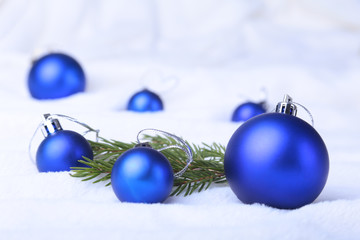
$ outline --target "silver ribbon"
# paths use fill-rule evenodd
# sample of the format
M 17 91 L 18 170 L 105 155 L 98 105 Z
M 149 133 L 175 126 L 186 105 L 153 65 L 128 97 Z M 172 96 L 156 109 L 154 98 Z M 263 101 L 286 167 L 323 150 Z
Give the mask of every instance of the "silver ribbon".
M 163 151 L 167 149 L 174 148 L 180 149 L 181 150 L 185 152 L 187 156 L 187 159 L 186 164 L 184 168 L 178 172 L 174 174 L 174 177 L 181 177 L 186 171 L 192 162 L 193 160 L 193 155 L 192 151 L 190 147 L 184 140 L 177 136 L 173 134 L 169 133 L 165 131 L 160 130 L 151 128 L 147 128 L 149 129 L 144 129 L 139 132 L 137 136 L 137 141 L 139 144 L 141 143 L 139 138 L 142 133 L 146 131 L 151 131 L 156 133 L 160 133 L 167 136 L 172 138 L 181 144 L 183 145 L 171 145 L 158 149 L 155 150 L 159 151 Z

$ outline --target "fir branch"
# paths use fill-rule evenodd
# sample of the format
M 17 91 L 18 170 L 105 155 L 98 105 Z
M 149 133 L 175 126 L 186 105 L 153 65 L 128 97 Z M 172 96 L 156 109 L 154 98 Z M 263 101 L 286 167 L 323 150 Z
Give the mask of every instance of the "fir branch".
M 202 143 L 202 145 L 189 144 L 193 153 L 193 161 L 185 173 L 180 177 L 174 179 L 174 187 L 171 196 L 178 195 L 182 193 L 186 196 L 190 195 L 196 191 L 200 192 L 206 190 L 214 183 L 222 183 L 226 182 L 223 163 L 224 159 L 225 147 L 217 143 L 209 144 Z M 85 158 L 78 161 L 90 167 L 74 167 L 71 176 L 82 178 L 83 182 L 96 179 L 93 183 L 108 181 L 107 186 L 111 185 L 111 171 L 114 164 L 118 157 L 124 152 L 134 147 L 137 143 L 126 143 L 114 140 L 107 140 L 101 137 L 101 142 L 97 142 L 89 141 L 92 147 L 94 154 L 94 159 Z M 169 161 L 175 173 L 179 171 L 186 165 L 187 155 L 182 151 L 178 149 L 167 149 L 162 152 Z M 166 146 L 177 144 L 175 140 L 169 137 L 144 135 L 144 138 L 148 141 L 154 149 L 159 149 Z

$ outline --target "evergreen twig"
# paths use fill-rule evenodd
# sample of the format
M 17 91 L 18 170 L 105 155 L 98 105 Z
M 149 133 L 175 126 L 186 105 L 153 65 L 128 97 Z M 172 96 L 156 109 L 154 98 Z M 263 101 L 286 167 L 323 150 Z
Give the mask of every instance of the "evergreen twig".
M 171 195 L 178 195 L 182 193 L 186 196 L 190 195 L 196 191 L 200 192 L 206 190 L 214 183 L 222 183 L 226 182 L 223 163 L 225 150 L 225 146 L 215 143 L 210 145 L 204 143 L 201 145 L 189 144 L 193 153 L 193 161 L 185 173 L 180 177 L 174 179 L 174 187 Z M 84 181 L 94 180 L 93 183 L 107 181 L 106 187 L 111 184 L 111 171 L 114 164 L 118 157 L 124 152 L 134 147 L 136 143 L 126 143 L 114 140 L 107 140 L 102 137 L 100 142 L 89 141 L 92 147 L 94 154 L 94 159 L 85 158 L 79 161 L 90 167 L 73 167 L 73 172 L 71 176 L 80 178 Z M 187 156 L 183 151 L 176 149 L 168 149 L 162 152 L 167 158 L 173 168 L 174 173 L 180 171 L 186 164 Z M 169 137 L 145 135 L 145 139 L 150 142 L 151 146 L 156 150 L 165 146 L 177 144 L 175 140 Z

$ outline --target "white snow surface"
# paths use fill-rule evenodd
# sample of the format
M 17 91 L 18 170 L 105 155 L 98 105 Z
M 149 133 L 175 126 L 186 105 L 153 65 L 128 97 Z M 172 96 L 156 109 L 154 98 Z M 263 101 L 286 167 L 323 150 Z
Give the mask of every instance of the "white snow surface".
M 360 233 L 360 64 L 360 2 L 356 0 L 295 0 L 291 1 L 275 0 L 177 1 L 173 0 L 95 1 L 78 0 L 48 1 L 2 0 L 0 4 L 0 162 L 0 239 L 280 239 L 360 239 Z M 248 205 L 241 203 L 226 184 L 212 187 L 206 191 L 188 196 L 169 197 L 163 204 L 143 204 L 121 203 L 114 194 L 111 188 L 70 177 L 68 172 L 39 173 L 28 155 L 29 142 L 44 113 L 59 113 L 73 117 L 101 130 L 101 136 L 126 142 L 135 141 L 138 131 L 144 128 L 158 128 L 175 134 L 193 143 L 216 142 L 225 145 L 240 124 L 230 122 L 232 111 L 245 100 L 259 101 L 265 98 L 262 88 L 266 89 L 270 109 L 287 94 L 310 110 L 315 120 L 315 127 L 326 143 L 330 158 L 330 172 L 326 186 L 315 202 L 296 210 L 280 210 L 258 204 Z M 27 88 L 27 77 L 32 59 L 50 50 L 59 50 L 77 58 L 87 72 L 87 91 L 63 99 L 43 101 L 32 99 Z M 125 107 L 130 96 L 146 86 L 159 93 L 165 104 L 164 112 L 139 114 L 126 111 Z M 62 122 L 65 128 L 84 131 L 74 124 Z M 42 137 L 39 131 L 34 141 L 33 155 Z M 299 108 L 299 116 L 309 122 L 309 116 Z

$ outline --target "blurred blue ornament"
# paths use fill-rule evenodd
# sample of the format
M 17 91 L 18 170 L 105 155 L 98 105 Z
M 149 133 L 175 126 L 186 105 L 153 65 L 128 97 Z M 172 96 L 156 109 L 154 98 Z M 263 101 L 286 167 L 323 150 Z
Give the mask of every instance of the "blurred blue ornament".
M 232 118 L 231 120 L 234 122 L 244 122 L 251 118 L 256 116 L 260 114 L 262 114 L 266 112 L 266 103 L 264 102 L 256 103 L 250 102 L 246 102 L 237 107 L 233 113 Z
M 30 70 L 28 77 L 28 87 L 33 98 L 40 99 L 54 99 L 66 97 L 79 92 L 83 92 L 85 89 L 86 81 L 84 71 L 78 62 L 70 56 L 60 53 L 51 53 L 42 57 L 34 62 Z
M 88 141 L 81 135 L 73 131 L 63 130 L 57 119 L 49 119 L 47 114 L 45 117 L 45 121 L 42 129 L 45 136 L 46 136 L 39 146 L 36 155 L 36 162 L 39 172 L 71 171 L 71 167 L 88 167 L 84 164 L 77 161 L 82 160 L 84 156 L 92 160 L 93 156 L 93 151 Z
M 158 95 L 146 89 L 141 91 L 134 94 L 130 99 L 127 106 L 127 110 L 139 112 L 152 112 L 159 111 L 163 110 L 163 105 L 162 101 Z
M 112 187 L 119 200 L 124 202 L 145 203 L 159 203 L 164 201 L 170 194 L 173 186 L 174 177 L 172 168 L 169 162 L 165 156 L 156 150 L 152 149 L 151 147 L 140 144 L 140 145 L 123 153 L 114 164 L 111 175 L 111 179 Z
M 329 159 L 327 149 L 321 137 L 313 127 L 306 122 L 296 116 L 296 107 L 292 102 L 290 97 L 286 95 L 284 101 L 278 104 L 276 113 L 269 113 L 260 115 L 249 120 L 240 126 L 232 136 L 227 146 L 224 161 L 225 174 L 231 188 L 238 198 L 245 203 L 261 203 L 270 206 L 283 209 L 292 209 L 301 207 L 314 201 L 318 196 L 326 184 L 329 168 Z

